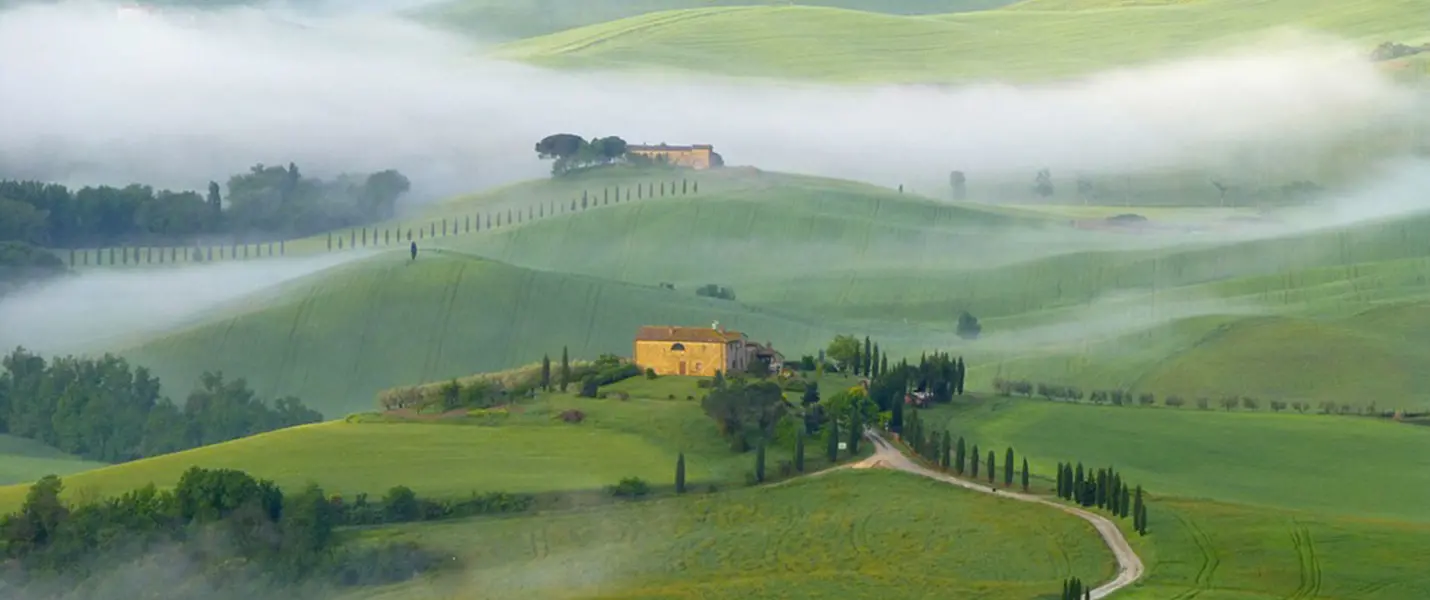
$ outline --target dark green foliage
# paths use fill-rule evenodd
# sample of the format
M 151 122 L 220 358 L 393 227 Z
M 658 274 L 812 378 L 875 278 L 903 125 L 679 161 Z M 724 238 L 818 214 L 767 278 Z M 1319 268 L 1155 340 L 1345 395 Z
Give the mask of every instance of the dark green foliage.
M 1091 587 L 1087 586 L 1077 577 L 1064 580 L 1062 593 L 1060 600 L 1084 600 L 1085 596 L 1091 593 Z
M 794 454 L 794 467 L 797 472 L 803 473 L 805 470 L 804 456 L 805 452 L 805 433 L 803 429 L 797 430 Z
M 64 274 L 67 269 L 63 261 L 47 251 L 22 241 L 5 241 L 0 232 L 0 296 L 29 283 L 38 282 Z M 3 229 L 4 214 L 0 214 L 0 229 Z M 5 203 L 4 199 L 0 196 L 0 204 Z M 0 205 L 0 212 L 5 209 Z M 85 253 L 86 261 L 89 254 Z
M 863 352 L 861 356 L 862 363 L 861 364 L 862 372 L 865 376 L 872 377 L 871 368 L 874 359 L 873 356 L 870 338 L 867 335 L 864 339 Z
M 758 445 L 755 461 L 755 479 L 756 483 L 763 483 L 765 480 L 766 454 L 766 448 L 765 444 L 762 440 Z
M 675 475 L 675 486 L 677 494 L 683 494 L 686 490 L 686 478 L 685 459 L 682 451 L 678 456 Z
M 948 431 L 944 430 L 941 438 L 940 447 L 940 466 L 945 470 L 950 470 L 952 463 L 952 450 L 951 446 L 950 435 Z
M 648 483 L 641 479 L 636 477 L 630 477 L 623 479 L 615 485 L 609 488 L 610 494 L 616 497 L 635 499 L 650 493 L 650 488 Z
M 995 457 L 995 453 L 990 450 L 987 456 L 987 475 L 989 483 L 994 483 L 996 474 Z
M 657 373 L 655 372 L 653 368 L 647 368 L 645 371 L 645 375 L 646 379 L 651 380 L 657 379 L 658 377 Z
M 736 295 L 732 288 L 711 283 L 698 287 L 695 292 L 697 296 L 708 297 L 732 301 L 736 300 Z
M 848 434 L 848 451 L 851 457 L 858 453 L 859 444 L 863 434 L 863 429 L 865 424 L 861 421 L 862 416 L 860 412 L 856 411 L 852 411 L 852 415 L 851 422 Z
M 579 391 L 577 396 L 589 398 L 596 398 L 599 391 L 599 383 L 594 375 L 588 375 L 582 379 Z
M 551 363 L 549 355 L 543 355 L 541 366 L 541 372 L 540 385 L 542 390 L 546 391 L 550 391 L 551 387 Z
M 954 470 L 956 474 L 961 475 L 965 472 L 966 458 L 966 447 L 964 438 L 960 436 L 957 441 L 955 449 L 954 460 Z
M 1013 482 L 1015 468 L 1014 461 L 1014 450 L 1010 447 L 1006 449 L 1004 465 L 1004 483 L 1005 487 L 1010 487 Z
M 1021 485 L 1024 492 L 1029 491 L 1029 469 L 1026 457 L 1024 457 L 1022 463 Z
M 108 354 L 97 359 L 65 357 L 49 361 L 19 348 L 1 360 L 0 389 L 6 390 L 0 400 L 0 431 L 33 439 L 94 461 L 121 462 L 221 442 L 271 430 L 321 420 L 321 415 L 291 397 L 280 398 L 271 405 L 255 397 L 243 379 L 226 381 L 221 373 L 204 373 L 181 408 L 160 395 L 160 382 L 141 367 L 131 368 L 125 360 Z
M 977 339 L 981 332 L 981 326 L 978 322 L 977 318 L 966 311 L 960 314 L 957 324 L 956 333 L 959 337 L 970 340 Z
M 722 435 L 731 442 L 732 448 L 741 452 L 747 450 L 752 440 L 760 441 L 770 439 L 773 435 L 775 426 L 788 410 L 788 405 L 784 402 L 782 391 L 777 384 L 767 381 L 750 383 L 737 379 L 732 382 L 722 383 L 702 399 L 701 405 L 706 414 L 715 420 Z
M 976 479 L 979 474 L 979 468 L 980 456 L 978 447 L 975 443 L 972 447 L 970 466 L 971 464 L 970 476 Z
M 563 393 L 567 392 L 568 385 L 571 381 L 571 370 L 568 351 L 567 347 L 563 346 L 560 369 L 559 390 Z
M 827 457 L 830 462 L 834 463 L 838 461 L 838 440 L 839 434 L 837 421 L 831 421 L 827 433 Z

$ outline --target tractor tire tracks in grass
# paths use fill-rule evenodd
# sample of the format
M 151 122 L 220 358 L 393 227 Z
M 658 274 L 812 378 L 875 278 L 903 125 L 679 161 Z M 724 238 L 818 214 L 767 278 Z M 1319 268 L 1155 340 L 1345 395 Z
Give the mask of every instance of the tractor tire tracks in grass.
M 1172 600 L 1191 600 L 1206 591 L 1210 590 L 1212 577 L 1220 561 L 1212 540 L 1194 523 L 1178 515 L 1174 515 L 1188 534 L 1202 555 L 1202 563 L 1199 567 L 1193 582 L 1194 587 L 1175 596 Z
M 1300 565 L 1300 584 L 1292 594 L 1287 596 L 1287 600 L 1316 598 L 1321 590 L 1321 569 L 1312 538 L 1309 529 L 1303 524 L 1293 518 L 1291 534 L 1292 542 L 1297 552 Z
M 1145 571 L 1142 561 L 1134 551 L 1121 531 L 1111 520 L 1080 508 L 1062 504 L 1037 496 L 1009 491 L 999 492 L 985 485 L 963 480 L 925 468 L 911 460 L 872 429 L 866 429 L 866 435 L 875 445 L 876 451 L 874 455 L 850 467 L 865 468 L 880 466 L 926 477 L 972 490 L 1020 501 L 1045 505 L 1079 517 L 1091 523 L 1113 554 L 1118 564 L 1117 577 L 1091 591 L 1091 599 L 1100 600 L 1130 585 L 1140 579 Z

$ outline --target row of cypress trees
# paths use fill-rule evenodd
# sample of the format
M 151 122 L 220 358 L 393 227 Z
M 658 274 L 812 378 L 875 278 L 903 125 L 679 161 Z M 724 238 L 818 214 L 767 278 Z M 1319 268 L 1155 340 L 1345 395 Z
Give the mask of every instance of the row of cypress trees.
M 1100 468 L 1094 473 L 1079 462 L 1075 467 L 1070 463 L 1059 463 L 1056 492 L 1058 497 L 1086 507 L 1095 507 L 1108 510 L 1114 517 L 1124 518 L 1133 517 L 1134 528 L 1140 535 L 1147 536 L 1147 519 L 1142 487 L 1138 484 L 1134 491 L 1118 472 L 1112 467 Z
M 1074 577 L 1069 579 L 1064 580 L 1061 600 L 1091 600 L 1092 586 L 1087 586 L 1078 578 Z
M 831 419 L 829 423 L 830 430 L 827 436 L 826 457 L 831 464 L 839 462 L 839 444 L 840 436 L 837 421 Z M 805 460 L 806 447 L 804 434 L 801 430 L 796 437 L 792 464 L 795 472 L 804 473 L 806 469 Z M 766 479 L 766 444 L 762 442 L 757 445 L 753 475 L 755 483 L 764 483 Z M 678 456 L 675 472 L 675 486 L 677 494 L 683 494 L 687 491 L 685 458 L 682 451 Z M 858 454 L 858 441 L 861 436 L 856 428 L 850 432 L 847 449 L 849 457 Z
M 972 448 L 971 457 L 964 438 L 960 436 L 955 443 L 946 429 L 939 433 L 928 431 L 926 423 L 918 410 L 914 409 L 905 423 L 904 442 L 919 455 L 936 464 L 945 471 L 950 471 L 960 476 L 970 474 L 974 479 L 979 477 L 981 460 L 984 467 L 984 472 L 989 484 L 996 484 L 999 477 L 995 451 L 988 450 L 985 461 L 976 443 Z M 1008 446 L 1005 450 L 1001 478 L 1003 487 L 1012 487 L 1018 472 L 1015 468 L 1016 460 L 1015 451 Z M 1030 477 L 1027 459 L 1022 457 L 1020 483 L 1024 492 L 1029 491 Z

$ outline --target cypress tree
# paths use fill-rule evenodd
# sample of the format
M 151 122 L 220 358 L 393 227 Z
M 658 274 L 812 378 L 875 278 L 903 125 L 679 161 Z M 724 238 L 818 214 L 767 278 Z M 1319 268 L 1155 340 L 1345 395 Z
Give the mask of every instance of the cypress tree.
M 976 479 L 979 475 L 979 465 L 981 457 L 978 447 L 975 443 L 971 449 L 970 472 L 970 476 Z
M 562 393 L 566 392 L 571 376 L 571 372 L 567 347 L 563 345 L 563 350 L 562 354 L 560 372 L 559 388 Z
M 890 430 L 896 433 L 902 434 L 904 427 L 903 408 L 904 404 L 902 399 L 895 399 L 891 409 Z
M 831 419 L 829 425 L 827 449 L 827 457 L 832 464 L 838 462 L 838 441 L 839 435 L 837 422 Z
M 954 463 L 955 474 L 961 475 L 965 473 L 966 455 L 966 448 L 964 439 L 961 435 L 957 441 L 955 450 Z
M 872 360 L 872 348 L 870 338 L 866 335 L 864 342 L 864 351 L 862 355 L 863 363 L 863 372 L 866 377 L 870 375 Z
M 803 425 L 797 428 L 796 439 L 794 461 L 794 467 L 797 472 L 803 473 L 805 469 L 804 463 L 805 443 L 805 435 Z
M 755 478 L 757 483 L 762 483 L 765 479 L 765 444 L 763 440 L 758 445 L 756 458 L 755 473 Z
M 863 364 L 863 359 L 862 361 L 860 350 L 856 343 L 855 354 L 852 361 L 852 369 L 853 375 L 858 376 L 860 375 Z
M 1079 462 L 1077 465 L 1073 481 L 1073 500 L 1079 504 L 1085 505 L 1085 481 L 1083 465 Z
M 1025 492 L 1029 491 L 1029 477 L 1028 464 L 1025 456 L 1022 462 L 1022 475 L 1021 482 L 1023 491 Z
M 859 441 L 862 436 L 862 429 L 861 414 L 856 410 L 851 417 L 850 431 L 848 433 L 848 451 L 851 456 L 857 455 L 858 450 Z
M 875 343 L 871 352 L 870 367 L 870 378 L 877 378 L 880 374 L 879 370 L 881 353 L 878 344 Z
M 1124 483 L 1121 490 L 1120 509 L 1120 517 L 1124 519 L 1129 516 L 1130 500 L 1130 491 L 1127 485 Z
M 1105 469 L 1099 468 L 1097 474 L 1095 482 L 1095 495 L 1094 500 L 1097 507 L 1102 508 L 1106 508 L 1106 486 L 1107 478 Z
M 1012 448 L 1008 447 L 1005 454 L 1004 475 L 1004 483 L 1005 487 L 1010 487 L 1013 482 L 1015 466 L 1014 463 L 1014 452 Z
M 541 370 L 541 388 L 545 391 L 550 391 L 551 383 L 551 362 L 548 355 L 543 355 Z
M 1064 476 L 1064 464 L 1060 462 L 1057 465 L 1056 492 L 1057 498 L 1064 498 L 1067 481 Z
M 944 429 L 941 441 L 941 466 L 946 471 L 950 469 L 952 464 L 950 433 Z
M 1134 528 L 1141 535 L 1146 535 L 1146 521 L 1145 506 L 1143 498 L 1141 485 L 1135 489 L 1133 514 Z
M 987 457 L 987 475 L 989 483 L 991 484 L 995 482 L 996 473 L 995 456 L 994 451 L 989 450 Z
M 678 456 L 675 475 L 675 486 L 677 494 L 683 494 L 686 490 L 686 482 L 685 459 L 682 451 Z

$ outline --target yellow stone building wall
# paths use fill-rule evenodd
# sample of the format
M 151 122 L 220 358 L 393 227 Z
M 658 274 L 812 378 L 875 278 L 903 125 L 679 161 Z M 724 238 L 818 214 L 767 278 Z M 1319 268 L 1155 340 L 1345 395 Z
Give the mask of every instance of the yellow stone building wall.
M 728 344 L 707 342 L 636 341 L 634 361 L 643 370 L 652 369 L 659 375 L 676 375 L 713 376 L 717 370 L 722 371 L 726 370 Z M 671 349 L 679 343 L 683 350 Z
M 713 150 L 708 148 L 697 148 L 688 150 L 647 150 L 639 149 L 629 151 L 633 154 L 649 157 L 654 160 L 664 160 L 670 164 L 700 169 L 707 169 L 711 167 L 711 157 Z

